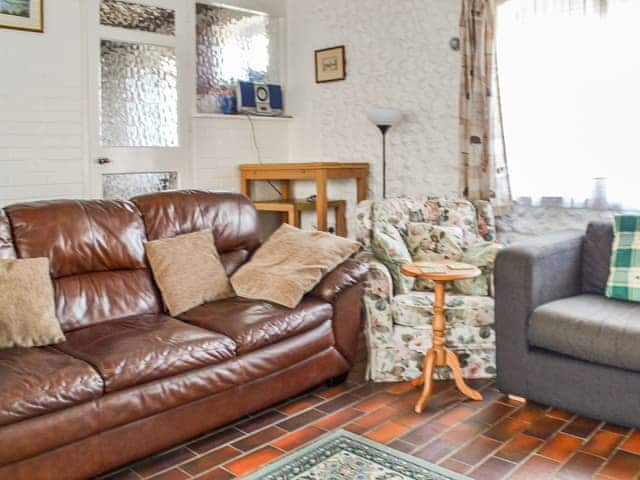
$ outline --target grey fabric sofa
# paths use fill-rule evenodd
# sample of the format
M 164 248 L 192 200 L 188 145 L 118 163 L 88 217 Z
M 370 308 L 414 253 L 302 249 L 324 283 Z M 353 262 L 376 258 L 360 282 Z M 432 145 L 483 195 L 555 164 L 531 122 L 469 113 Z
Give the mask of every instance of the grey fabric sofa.
M 497 257 L 495 269 L 495 284 L 497 385 L 502 392 L 524 397 L 530 400 L 610 422 L 635 427 L 640 427 L 640 304 L 607 299 L 604 295 L 613 238 L 613 223 L 590 223 L 585 234 L 565 234 L 543 237 L 532 242 L 506 248 Z

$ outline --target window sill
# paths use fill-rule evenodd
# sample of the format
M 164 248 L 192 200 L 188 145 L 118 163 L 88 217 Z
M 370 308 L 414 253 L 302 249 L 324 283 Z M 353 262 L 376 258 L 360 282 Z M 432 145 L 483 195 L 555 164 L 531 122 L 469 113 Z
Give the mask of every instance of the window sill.
M 525 204 L 514 202 L 513 207 L 515 209 L 535 211 L 558 211 L 575 212 L 578 214 L 581 212 L 597 212 L 610 213 L 633 212 L 637 212 L 637 209 L 628 208 L 624 208 L 614 205 L 600 208 L 585 206 L 548 205 L 534 204 Z
M 293 119 L 293 117 L 289 115 L 267 116 L 268 115 L 242 114 L 233 114 L 211 113 L 195 113 L 191 116 L 194 118 L 213 119 L 238 120 L 246 120 L 248 116 L 253 120 L 260 121 L 264 120 L 273 121 L 284 121 Z

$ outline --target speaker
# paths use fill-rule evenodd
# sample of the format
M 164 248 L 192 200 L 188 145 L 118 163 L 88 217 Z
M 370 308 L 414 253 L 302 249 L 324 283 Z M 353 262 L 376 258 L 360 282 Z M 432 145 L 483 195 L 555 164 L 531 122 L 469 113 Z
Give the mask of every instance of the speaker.
M 263 83 L 254 83 L 254 93 L 256 108 L 256 113 L 264 114 L 268 114 L 272 113 L 272 110 L 270 102 L 270 94 L 269 89 L 267 85 Z
M 247 82 L 240 81 L 237 88 L 238 110 L 247 113 L 254 113 L 266 115 L 281 115 L 283 112 L 283 102 L 282 89 L 279 85 Z

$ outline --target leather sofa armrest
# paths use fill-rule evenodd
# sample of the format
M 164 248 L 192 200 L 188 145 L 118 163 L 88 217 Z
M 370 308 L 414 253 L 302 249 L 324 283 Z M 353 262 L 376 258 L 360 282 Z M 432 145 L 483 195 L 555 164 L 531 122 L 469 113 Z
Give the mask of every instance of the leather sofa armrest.
M 537 307 L 558 299 L 574 296 L 581 293 L 581 275 L 582 253 L 584 235 L 571 233 L 545 236 L 535 240 L 506 248 L 498 253 L 494 270 L 495 288 L 495 314 L 497 374 L 498 386 L 504 392 L 527 397 L 526 384 L 527 359 L 529 348 L 527 337 L 529 316 Z
M 368 264 L 352 259 L 351 259 L 342 263 L 332 271 L 328 273 L 310 293 L 310 295 L 331 303 L 334 303 L 340 294 L 349 288 L 365 280 L 368 270 Z
M 328 302 L 332 303 L 334 311 L 332 326 L 335 339 L 335 347 L 350 365 L 354 365 L 357 349 L 358 337 L 362 329 L 363 320 L 362 309 L 362 300 L 365 280 L 367 275 L 368 268 L 367 264 L 356 260 L 351 259 L 344 262 L 326 275 L 310 293 L 310 295 Z

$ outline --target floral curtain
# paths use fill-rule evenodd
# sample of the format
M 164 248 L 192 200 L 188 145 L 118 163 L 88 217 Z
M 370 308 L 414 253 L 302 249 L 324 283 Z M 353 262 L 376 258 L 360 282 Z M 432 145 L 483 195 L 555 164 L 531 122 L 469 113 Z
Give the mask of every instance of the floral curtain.
M 491 200 L 497 215 L 508 213 L 511 206 L 511 196 L 505 150 L 495 52 L 496 8 L 494 0 L 463 0 L 460 24 L 462 52 L 462 77 L 460 93 L 460 113 L 461 189 L 464 196 L 471 200 Z

